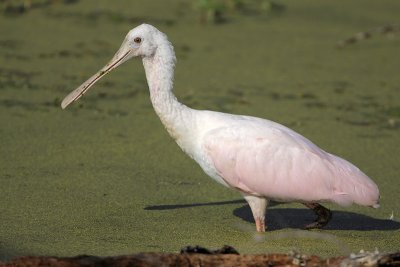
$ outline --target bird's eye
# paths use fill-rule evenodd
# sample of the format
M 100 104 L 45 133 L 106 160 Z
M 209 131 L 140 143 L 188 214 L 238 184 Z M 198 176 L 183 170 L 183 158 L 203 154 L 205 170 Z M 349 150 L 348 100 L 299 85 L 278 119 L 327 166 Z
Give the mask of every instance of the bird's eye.
M 134 40 L 134 41 L 136 44 L 140 44 L 142 40 L 140 37 L 136 37 Z

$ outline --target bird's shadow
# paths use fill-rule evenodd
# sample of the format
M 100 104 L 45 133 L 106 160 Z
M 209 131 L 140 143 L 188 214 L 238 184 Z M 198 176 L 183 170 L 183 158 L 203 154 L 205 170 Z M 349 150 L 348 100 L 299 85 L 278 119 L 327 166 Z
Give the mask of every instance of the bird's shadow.
M 380 219 L 357 213 L 344 211 L 337 211 L 332 211 L 332 218 L 328 224 L 323 228 L 327 230 L 355 230 L 362 231 L 385 230 L 393 230 L 400 229 L 400 223 L 389 219 Z M 284 229 L 288 228 L 301 229 L 306 225 L 314 221 L 316 216 L 312 210 L 301 208 L 273 208 L 267 210 L 266 219 L 266 224 L 269 231 Z M 239 208 L 236 208 L 233 212 L 234 215 L 248 222 L 254 222 L 252 214 L 248 205 L 245 205 Z
M 400 229 L 400 223 L 396 221 L 388 219 L 378 219 L 365 215 L 352 212 L 342 211 L 332 211 L 333 215 L 331 221 L 323 228 L 329 230 L 357 230 L 362 231 L 385 230 L 395 230 Z M 284 229 L 288 228 L 301 229 L 306 225 L 310 223 L 315 219 L 315 215 L 312 210 L 304 208 L 270 208 L 279 205 L 280 203 L 271 201 L 266 216 L 266 222 L 269 231 Z M 226 201 L 185 204 L 165 205 L 154 205 L 145 207 L 144 210 L 167 210 L 205 206 L 210 206 L 236 204 L 244 204 L 243 206 L 233 210 L 233 215 L 240 218 L 245 221 L 254 223 L 254 221 L 250 208 L 243 199 Z

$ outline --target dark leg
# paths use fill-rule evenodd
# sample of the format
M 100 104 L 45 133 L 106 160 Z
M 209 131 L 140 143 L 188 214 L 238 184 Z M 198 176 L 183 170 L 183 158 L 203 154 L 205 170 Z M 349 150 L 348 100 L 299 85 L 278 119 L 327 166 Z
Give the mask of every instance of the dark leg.
M 321 205 L 317 203 L 301 203 L 303 204 L 314 211 L 315 212 L 317 216 L 316 220 L 312 223 L 307 225 L 303 228 L 308 229 L 321 228 L 325 226 L 330 220 L 332 218 L 332 214 L 330 210 Z

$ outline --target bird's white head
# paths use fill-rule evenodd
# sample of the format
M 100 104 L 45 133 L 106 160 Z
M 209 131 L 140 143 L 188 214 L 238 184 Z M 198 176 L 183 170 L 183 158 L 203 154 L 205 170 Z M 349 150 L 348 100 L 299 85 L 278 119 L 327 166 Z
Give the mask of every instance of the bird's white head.
M 162 40 L 166 38 L 166 36 L 153 26 L 148 24 L 143 24 L 129 31 L 120 49 L 116 55 L 122 55 L 125 53 L 130 53 L 128 58 L 125 61 L 130 58 L 136 56 L 145 57 L 149 57 L 153 56 L 160 42 L 160 38 Z
M 170 44 L 165 35 L 152 25 L 146 24 L 141 24 L 128 32 L 121 46 L 114 56 L 103 68 L 81 85 L 64 98 L 60 106 L 64 109 L 73 102 L 77 100 L 82 96 L 99 80 L 106 74 L 128 60 L 134 57 L 140 57 L 145 58 L 152 57 L 161 43 L 165 43 Z

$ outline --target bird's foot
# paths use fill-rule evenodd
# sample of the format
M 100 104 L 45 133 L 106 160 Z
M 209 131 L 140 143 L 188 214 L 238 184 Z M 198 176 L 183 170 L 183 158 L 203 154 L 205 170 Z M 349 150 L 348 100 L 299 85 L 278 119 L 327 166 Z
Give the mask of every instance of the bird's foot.
M 257 232 L 265 232 L 266 227 L 265 226 L 265 217 L 266 209 L 269 200 L 265 198 L 257 196 L 244 194 L 243 196 L 248 203 L 250 207 L 255 221 L 256 227 Z
M 255 218 L 256 226 L 257 233 L 258 232 L 265 232 L 266 227 L 265 226 L 265 222 L 263 218 Z
M 328 209 L 321 205 L 317 203 L 302 203 L 306 206 L 314 211 L 317 216 L 316 220 L 312 223 L 308 224 L 303 228 L 308 230 L 312 229 L 321 228 L 328 224 L 328 223 L 332 217 L 332 212 Z

